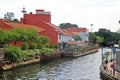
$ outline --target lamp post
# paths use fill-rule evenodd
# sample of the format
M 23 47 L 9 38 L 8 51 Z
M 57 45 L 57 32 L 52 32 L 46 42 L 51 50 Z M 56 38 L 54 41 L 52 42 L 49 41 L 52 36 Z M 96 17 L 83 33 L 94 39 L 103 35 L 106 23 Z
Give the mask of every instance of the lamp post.
M 119 23 L 120 25 L 120 21 L 119 19 Z
M 90 42 L 90 47 L 93 43 L 93 39 L 91 39 Z M 90 24 L 91 28 L 91 31 L 90 31 L 92 35 L 92 26 L 95 24 Z
M 91 34 L 92 32 L 92 28 L 94 25 L 95 24 L 90 24 L 91 28 Z
M 103 45 L 102 47 L 102 65 L 103 63 Z

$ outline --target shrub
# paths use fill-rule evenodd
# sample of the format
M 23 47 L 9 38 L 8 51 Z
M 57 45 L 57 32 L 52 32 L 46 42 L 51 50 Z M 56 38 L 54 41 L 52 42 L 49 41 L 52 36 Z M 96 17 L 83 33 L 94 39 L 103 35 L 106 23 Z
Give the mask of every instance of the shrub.
M 53 52 L 53 49 L 47 48 L 42 48 L 42 53 L 44 56 L 48 56 L 52 54 L 53 54 L 54 50 Z
M 29 46 L 28 45 L 25 41 L 23 44 L 22 42 L 21 49 L 24 50 L 28 49 Z
M 7 57 L 10 62 L 15 62 L 19 61 L 22 57 L 20 48 L 14 46 L 10 46 L 6 48 L 5 49 L 5 57 Z
M 54 45 L 52 44 L 50 44 L 50 48 L 54 48 Z
M 35 55 L 41 55 L 41 49 L 35 49 L 33 50 L 35 53 Z
M 34 43 L 30 43 L 29 48 L 30 49 L 35 49 L 36 48 L 36 44 Z
M 45 46 L 46 48 L 50 48 L 50 43 L 46 43 Z
M 60 45 L 56 44 L 55 43 L 54 48 L 59 48 L 59 46 Z
M 42 49 L 42 45 L 39 43 L 38 45 L 37 43 L 37 48 L 40 49 Z

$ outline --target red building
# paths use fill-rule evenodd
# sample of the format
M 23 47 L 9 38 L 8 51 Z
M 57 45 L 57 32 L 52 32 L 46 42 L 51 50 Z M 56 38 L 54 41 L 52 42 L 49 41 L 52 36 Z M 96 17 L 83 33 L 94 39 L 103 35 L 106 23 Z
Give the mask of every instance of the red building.
M 44 35 L 49 37 L 50 41 L 51 44 L 55 44 L 58 43 L 58 34 L 57 29 L 58 29 L 55 25 L 51 24 L 51 16 L 50 12 L 46 12 L 43 10 L 36 10 L 36 14 L 34 14 L 31 12 L 28 14 L 24 14 L 24 16 L 25 17 L 21 18 L 21 23 L 26 24 L 38 26 L 44 29 L 46 31 L 41 32 L 40 35 Z

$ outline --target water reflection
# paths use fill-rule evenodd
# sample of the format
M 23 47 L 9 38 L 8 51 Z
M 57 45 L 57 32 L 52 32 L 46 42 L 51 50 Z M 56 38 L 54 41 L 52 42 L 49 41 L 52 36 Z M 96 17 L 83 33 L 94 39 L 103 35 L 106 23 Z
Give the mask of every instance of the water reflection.
M 72 58 L 67 58 L 57 59 L 53 61 L 49 61 L 41 64 L 36 64 L 22 68 L 9 71 L 5 72 L 3 72 L 3 75 L 6 75 L 6 79 L 9 80 L 48 80 L 46 79 L 51 80 L 100 80 L 100 72 L 99 67 L 101 63 L 101 49 L 99 49 L 99 52 L 85 56 L 71 59 Z

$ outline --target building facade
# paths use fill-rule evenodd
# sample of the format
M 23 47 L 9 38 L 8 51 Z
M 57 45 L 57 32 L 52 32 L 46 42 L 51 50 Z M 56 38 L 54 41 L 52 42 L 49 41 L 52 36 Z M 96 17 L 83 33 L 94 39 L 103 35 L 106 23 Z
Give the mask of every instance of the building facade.
M 57 33 L 59 34 L 58 37 L 58 43 L 68 42 L 72 41 L 72 34 L 70 34 L 70 32 L 63 30 L 61 30 Z
M 58 30 L 57 26 L 53 25 L 51 22 L 51 16 L 50 12 L 47 12 L 43 10 L 36 10 L 36 14 L 34 14 L 31 12 L 28 14 L 24 14 L 24 16 L 25 17 L 21 18 L 21 23 L 26 24 L 38 26 L 44 29 L 45 31 L 40 33 L 40 35 L 44 35 L 48 37 L 50 39 L 50 43 L 53 44 L 57 44 L 58 42 L 58 31 L 56 30 Z

